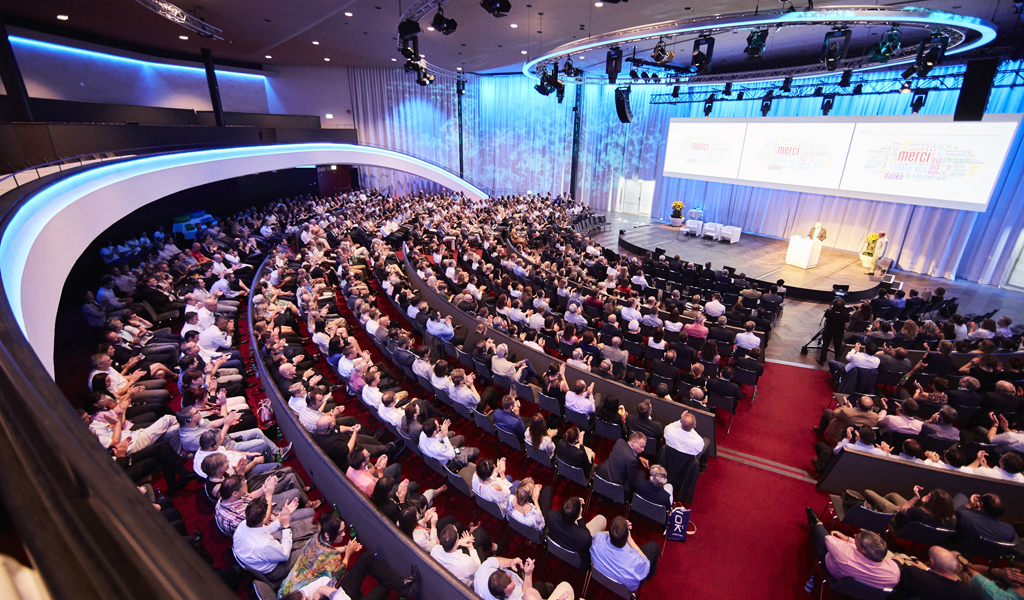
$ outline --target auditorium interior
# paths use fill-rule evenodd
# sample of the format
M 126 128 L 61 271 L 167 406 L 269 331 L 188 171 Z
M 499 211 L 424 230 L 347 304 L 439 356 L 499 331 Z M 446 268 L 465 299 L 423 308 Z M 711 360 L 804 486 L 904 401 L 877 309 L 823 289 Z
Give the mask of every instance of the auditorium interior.
M 25 600 L 333 600 L 818 599 L 1024 600 L 1024 0 L 910 0 L 861 6 L 830 0 L 730 0 L 704 5 L 665 0 L 215 0 L 0 0 L 0 597 Z

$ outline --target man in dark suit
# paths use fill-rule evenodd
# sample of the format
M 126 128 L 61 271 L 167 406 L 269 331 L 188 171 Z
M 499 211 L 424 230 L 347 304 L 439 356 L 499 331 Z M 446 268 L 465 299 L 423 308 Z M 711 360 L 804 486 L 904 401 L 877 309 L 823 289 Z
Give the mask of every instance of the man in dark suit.
M 955 514 L 957 520 L 955 537 L 959 539 L 981 536 L 997 542 L 1013 542 L 1017 534 L 1012 525 L 1003 522 L 999 519 L 1005 512 L 1005 508 L 999 496 L 991 493 L 983 495 L 976 494 L 968 498 L 961 494 L 957 494 L 954 498 Z
M 493 419 L 495 426 L 512 433 L 522 440 L 526 431 L 526 426 L 520 415 L 520 404 L 518 400 L 511 395 L 505 395 L 502 400 L 502 409 L 498 410 L 493 413 Z
M 727 317 L 723 315 L 718 317 L 717 322 L 708 328 L 708 332 L 707 339 L 732 343 L 734 339 L 734 334 L 726 328 L 727 322 Z
M 719 379 L 709 380 L 707 384 L 708 393 L 712 392 L 720 396 L 725 396 L 735 398 L 741 398 L 741 391 L 739 386 L 731 381 L 734 371 L 733 367 L 727 366 L 721 370 Z
M 682 280 L 682 284 L 686 286 L 691 286 L 696 284 L 698 277 L 697 271 L 688 264 L 679 272 Z
M 585 523 L 581 517 L 583 502 L 580 497 L 570 497 L 563 504 L 560 510 L 550 510 L 547 515 L 548 536 L 556 543 L 566 549 L 578 553 L 582 560 L 581 568 L 585 570 L 589 568 L 590 562 L 590 549 L 594 533 L 605 530 L 607 523 L 607 518 L 602 515 L 596 515 L 589 523 Z
M 648 460 L 640 456 L 646 445 L 646 436 L 638 431 L 629 435 L 628 441 L 621 439 L 617 440 L 607 460 L 597 465 L 596 474 L 609 482 L 621 485 L 625 491 L 626 501 L 630 499 L 635 488 L 638 471 L 641 463 L 646 467 Z
M 366 435 L 358 434 L 360 425 L 339 428 L 336 424 L 333 416 L 325 415 L 318 419 L 316 431 L 312 436 L 317 445 L 333 460 L 338 467 L 347 469 L 349 456 L 357 442 L 370 453 L 371 459 L 375 459 L 379 456 L 394 448 L 394 444 L 382 445 L 376 438 Z
M 638 431 L 656 440 L 662 439 L 663 427 L 661 423 L 652 420 L 652 404 L 649 399 L 645 399 L 637 406 L 637 415 L 628 415 L 626 421 L 626 426 L 629 431 Z
M 766 303 L 781 304 L 784 300 L 782 296 L 778 294 L 778 285 L 771 285 L 769 293 L 763 295 L 761 299 L 762 303 Z
M 947 391 L 947 400 L 949 405 L 959 408 L 977 408 L 981 406 L 983 398 L 981 394 L 977 391 L 980 387 L 980 382 L 975 378 L 969 376 L 961 378 L 957 389 Z
M 759 359 L 761 353 L 760 348 L 755 348 L 748 350 L 746 356 L 737 359 L 734 363 L 736 367 L 749 371 L 754 371 L 760 376 L 764 374 L 765 365 L 760 362 Z
M 592 474 L 594 466 L 593 459 L 582 442 L 582 435 L 577 427 L 573 426 L 566 429 L 561 440 L 556 443 L 556 458 L 571 466 L 580 468 L 588 479 Z
M 870 302 L 873 314 L 877 315 L 886 309 L 891 305 L 890 300 L 888 299 L 886 290 L 880 290 L 877 297 Z
M 655 504 L 670 508 L 674 499 L 664 487 L 667 483 L 667 470 L 663 466 L 655 464 L 650 467 L 650 478 L 643 478 L 642 473 L 638 479 L 635 494 L 641 496 Z
M 677 359 L 677 353 L 674 349 L 670 349 L 665 352 L 663 359 L 656 359 L 651 362 L 651 373 L 656 374 L 669 379 L 674 382 L 678 377 L 680 373 L 680 369 L 674 366 Z
M 1014 383 L 1005 380 L 996 382 L 995 387 L 995 391 L 985 393 L 982 405 L 984 409 L 1004 413 L 1015 413 L 1020 411 L 1021 405 L 1021 398 L 1015 395 Z

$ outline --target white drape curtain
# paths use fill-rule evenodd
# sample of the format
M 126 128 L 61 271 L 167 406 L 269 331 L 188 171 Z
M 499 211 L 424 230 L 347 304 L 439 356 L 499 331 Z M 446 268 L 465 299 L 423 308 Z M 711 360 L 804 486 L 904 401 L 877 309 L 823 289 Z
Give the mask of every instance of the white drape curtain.
M 675 199 L 704 210 L 705 220 L 740 226 L 745 231 L 782 238 L 804 233 L 817 220 L 829 230 L 826 246 L 857 252 L 866 233 L 884 231 L 891 237 L 890 254 L 904 270 L 948 278 L 954 277 L 1000 285 L 1012 263 L 1018 234 L 1024 226 L 1024 157 L 1019 136 L 1006 162 L 1010 165 L 986 212 L 980 213 L 662 177 L 664 142 L 671 117 L 703 117 L 703 104 L 651 105 L 651 95 L 669 91 L 669 87 L 634 86 L 631 96 L 632 124 L 619 123 L 615 110 L 613 86 L 586 86 L 582 98 L 578 198 L 601 210 L 614 210 L 621 179 L 638 179 L 655 182 L 652 217 L 667 219 Z M 463 102 L 465 179 L 495 194 L 528 191 L 559 193 L 569 191 L 575 86 L 567 85 L 563 104 L 535 92 L 535 80 L 520 76 L 470 76 Z M 453 82 L 439 78 L 434 86 L 421 87 L 402 70 L 350 69 L 356 123 L 361 142 L 402 151 L 458 172 L 457 99 Z M 832 115 L 909 115 L 910 94 L 843 96 L 836 100 Z M 431 186 L 427 182 L 404 174 L 380 170 L 366 170 L 367 184 L 405 192 Z M 770 116 L 819 116 L 820 98 L 775 99 Z M 1024 89 L 994 88 L 988 106 L 988 113 L 1011 113 L 1024 111 Z M 714 117 L 759 117 L 761 100 L 716 102 Z M 921 114 L 952 114 L 959 93 L 932 91 Z M 721 94 L 721 87 L 702 87 L 697 92 Z

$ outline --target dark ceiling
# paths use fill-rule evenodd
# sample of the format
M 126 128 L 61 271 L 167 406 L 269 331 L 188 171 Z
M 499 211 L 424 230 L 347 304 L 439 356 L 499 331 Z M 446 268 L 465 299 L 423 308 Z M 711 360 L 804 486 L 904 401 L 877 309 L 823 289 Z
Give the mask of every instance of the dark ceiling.
M 0 0 L 0 9 L 11 24 L 104 41 L 110 40 L 165 52 L 198 55 L 201 47 L 209 47 L 217 58 L 274 65 L 396 67 L 402 62 L 394 40 L 400 15 L 410 0 L 307 0 L 284 2 L 269 0 L 200 0 L 198 14 L 224 31 L 224 41 L 205 39 L 129 0 Z M 506 18 L 494 18 L 481 8 L 477 0 L 451 0 L 445 4 L 445 15 L 458 21 L 457 31 L 448 36 L 427 29 L 432 13 L 421 21 L 420 50 L 430 63 L 453 70 L 518 72 L 523 61 L 578 38 L 650 23 L 753 10 L 760 1 L 762 10 L 779 10 L 779 0 L 712 0 L 702 3 L 691 0 L 639 0 L 596 7 L 594 0 L 511 0 L 513 8 Z M 884 5 L 926 7 L 979 17 L 998 24 L 1001 38 L 1008 39 L 1021 27 L 1020 17 L 1014 13 L 1014 3 L 997 0 L 914 0 Z M 176 5 L 190 12 L 198 7 L 193 0 L 179 0 Z M 820 42 L 820 34 L 806 42 L 811 52 Z M 688 60 L 688 52 L 678 47 L 676 61 Z M 817 2 L 816 9 L 843 4 Z M 596 55 L 583 60 L 604 60 Z M 795 0 L 801 9 L 806 0 Z M 66 15 L 68 20 L 58 20 L 57 15 Z M 771 42 L 764 57 L 770 57 Z

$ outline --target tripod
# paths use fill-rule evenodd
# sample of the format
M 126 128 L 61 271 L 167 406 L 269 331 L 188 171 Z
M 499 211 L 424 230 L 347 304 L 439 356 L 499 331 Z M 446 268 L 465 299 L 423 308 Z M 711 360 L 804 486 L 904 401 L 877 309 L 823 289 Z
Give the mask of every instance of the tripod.
M 821 340 L 825 330 L 824 326 L 822 328 L 818 330 L 806 344 L 802 346 L 801 351 L 801 355 L 807 355 L 809 349 L 813 349 L 820 350 L 823 344 L 818 340 Z M 816 340 L 819 343 L 815 344 Z

